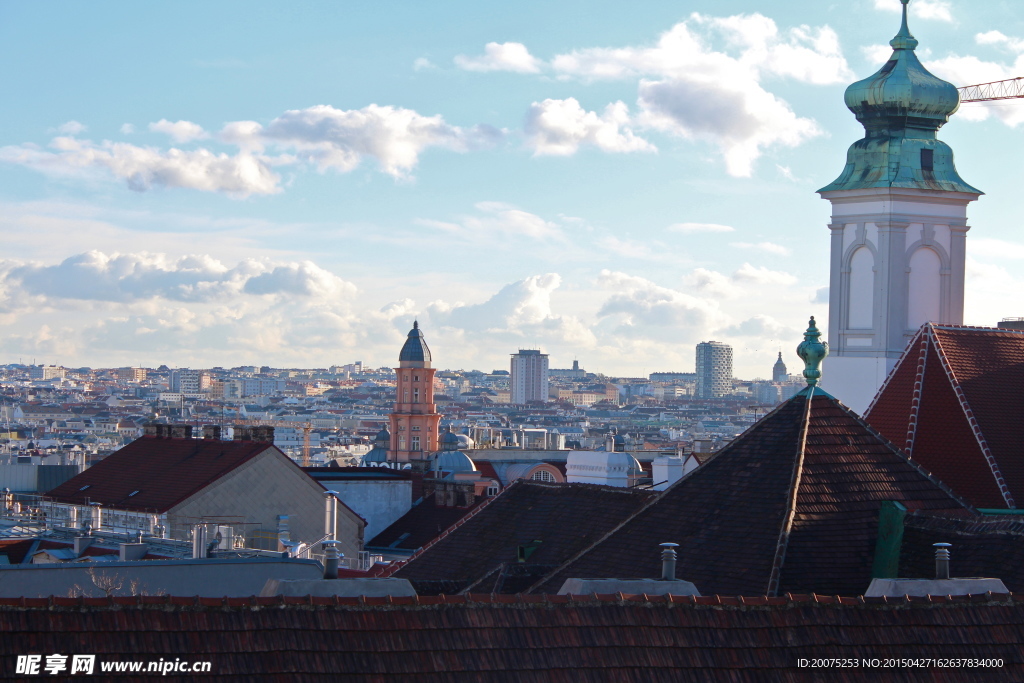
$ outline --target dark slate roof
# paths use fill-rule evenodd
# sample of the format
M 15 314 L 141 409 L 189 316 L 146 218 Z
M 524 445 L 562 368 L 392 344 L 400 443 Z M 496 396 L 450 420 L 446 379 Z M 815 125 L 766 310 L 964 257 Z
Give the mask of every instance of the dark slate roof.
M 144 436 L 125 446 L 49 492 L 47 496 L 58 502 L 81 505 L 97 502 L 106 507 L 163 513 L 236 468 L 269 449 L 275 449 L 273 445 L 261 442 L 171 438 Z
M 418 327 L 418 322 L 414 322 L 414 325 L 408 334 L 407 339 L 400 352 L 399 361 L 427 362 L 431 362 L 431 355 L 428 347 L 424 339 L 422 332 Z
M 469 589 L 484 592 L 518 592 L 605 535 L 655 495 L 646 491 L 581 484 L 550 484 L 521 480 L 511 485 L 458 527 L 426 548 L 392 575 L 415 582 L 450 581 L 459 585 L 459 590 Z M 531 567 L 522 567 L 518 561 L 520 548 L 532 548 L 524 564 Z
M 908 578 L 932 578 L 935 574 L 934 543 L 951 543 L 950 574 L 955 577 L 988 577 L 1001 579 L 1010 591 L 1024 590 L 1024 518 L 1018 515 L 980 516 L 961 516 L 953 517 L 919 513 L 905 515 L 898 576 Z
M 654 578 L 661 575 L 657 545 L 666 541 L 680 544 L 677 577 L 694 582 L 700 592 L 743 595 L 809 591 L 833 594 L 861 594 L 870 583 L 881 501 L 900 501 L 909 509 L 965 510 L 963 504 L 871 429 L 858 416 L 820 389 L 809 402 L 806 390 L 781 405 L 634 516 L 611 535 L 592 546 L 534 586 L 532 592 L 556 592 L 566 578 Z
M 989 328 L 975 328 L 927 323 L 918 332 L 864 416 L 869 423 L 973 505 L 984 508 L 1008 508 L 1024 502 L 1024 452 L 1020 447 L 1022 433 L 1020 421 L 1024 408 L 1024 331 Z
M 367 548 L 390 549 L 413 551 L 417 550 L 439 536 L 485 501 L 481 498 L 471 507 L 453 507 L 436 505 L 436 496 L 432 493 L 416 504 L 404 515 L 365 544 Z M 414 486 L 418 482 L 422 487 L 422 478 L 413 478 Z M 412 497 L 416 499 L 415 490 Z
M 1024 601 L 1020 595 L 995 595 L 970 598 L 871 599 L 808 595 L 780 597 L 511 596 L 481 595 L 357 598 L 318 597 L 209 599 L 171 597 L 0 599 L 0 655 L 7 663 L 0 676 L 15 681 L 15 657 L 31 653 L 96 654 L 95 672 L 111 661 L 156 661 L 160 658 L 212 662 L 210 677 L 227 681 L 272 681 L 321 680 L 369 683 L 378 681 L 524 683 L 633 683 L 805 681 L 858 682 L 880 677 L 886 680 L 1024 680 Z M 867 672 L 862 668 L 798 668 L 799 659 L 950 658 L 1000 659 L 999 668 L 897 668 Z M 171 674 L 167 680 L 187 680 Z

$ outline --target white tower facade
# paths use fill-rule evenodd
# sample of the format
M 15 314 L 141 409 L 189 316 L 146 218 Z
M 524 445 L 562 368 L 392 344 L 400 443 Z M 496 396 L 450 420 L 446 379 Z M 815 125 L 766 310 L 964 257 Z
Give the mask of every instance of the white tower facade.
M 865 137 L 851 146 L 843 174 L 818 192 L 832 204 L 829 312 L 829 343 L 833 353 L 821 386 L 859 414 L 865 411 L 918 328 L 925 322 L 961 324 L 963 320 L 967 218 L 966 207 L 982 193 L 958 177 L 950 147 L 936 138 L 936 132 L 960 104 L 956 88 L 926 71 L 913 52 L 918 43 L 907 28 L 905 0 L 903 26 L 890 45 L 895 49 L 890 59 L 876 74 L 847 88 L 845 102 L 865 128 Z
M 528 350 L 520 349 L 518 354 L 511 355 L 510 386 L 510 400 L 512 404 L 522 405 L 532 400 L 539 401 L 547 401 L 549 388 L 548 372 L 549 368 L 549 357 L 538 350 Z

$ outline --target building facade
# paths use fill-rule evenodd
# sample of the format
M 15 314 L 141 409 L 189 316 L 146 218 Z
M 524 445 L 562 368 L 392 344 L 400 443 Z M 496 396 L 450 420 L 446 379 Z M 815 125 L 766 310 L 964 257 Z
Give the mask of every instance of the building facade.
M 400 353 L 399 366 L 396 370 L 396 400 L 394 409 L 390 416 L 391 447 L 388 456 L 390 462 L 425 461 L 432 452 L 438 451 L 438 433 L 440 416 L 434 403 L 434 370 L 431 366 L 431 354 L 416 321 Z
M 699 343 L 696 348 L 696 397 L 705 399 L 720 397 L 732 392 L 732 349 L 729 345 L 715 341 Z
M 525 404 L 529 401 L 547 401 L 549 389 L 548 379 L 549 363 L 549 357 L 538 350 L 520 349 L 519 353 L 511 355 L 510 400 L 512 404 Z
M 848 87 L 844 102 L 865 129 L 865 137 L 850 146 L 846 166 L 839 178 L 817 192 L 832 203 L 829 311 L 829 335 L 832 357 L 823 387 L 857 412 L 864 411 L 920 326 L 925 322 L 961 324 L 963 320 L 967 206 L 982 193 L 962 180 L 955 169 L 951 147 L 936 138 L 936 132 L 960 106 L 956 87 L 930 74 L 914 54 L 918 41 L 909 33 L 905 2 L 902 28 L 890 43 L 893 52 L 889 60 L 873 75 Z

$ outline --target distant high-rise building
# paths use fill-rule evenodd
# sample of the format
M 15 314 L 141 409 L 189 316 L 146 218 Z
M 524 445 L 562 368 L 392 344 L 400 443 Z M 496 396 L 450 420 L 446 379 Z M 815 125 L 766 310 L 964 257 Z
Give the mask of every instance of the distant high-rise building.
M 133 382 L 141 382 L 146 380 L 148 372 L 147 368 L 135 367 L 123 367 L 115 370 L 115 374 L 118 379 Z
M 208 391 L 211 387 L 211 377 L 206 371 L 189 369 L 176 369 L 170 372 L 169 389 L 173 392 L 180 392 L 186 394 L 195 394 Z
M 412 460 L 424 460 L 439 449 L 438 438 L 440 416 L 434 403 L 434 370 L 431 366 L 431 354 L 416 321 L 399 355 L 399 366 L 396 370 L 396 400 L 394 409 L 390 416 L 391 447 L 388 453 L 388 460 L 394 462 L 408 462 Z
M 29 373 L 30 379 L 37 380 L 63 379 L 65 376 L 65 368 L 59 366 L 47 365 L 34 365 L 29 367 Z
M 543 354 L 538 350 L 528 350 L 520 349 L 518 354 L 511 355 L 510 402 L 514 404 L 524 404 L 531 400 L 542 401 L 547 401 L 549 388 L 548 381 L 548 368 L 549 359 L 547 354 Z
M 776 362 L 773 367 L 772 376 L 772 382 L 779 383 L 786 382 L 788 379 L 788 373 L 787 368 L 782 358 L 782 353 L 780 351 Z
M 729 345 L 715 341 L 699 343 L 696 348 L 696 394 L 698 398 L 715 398 L 731 393 L 732 387 L 732 349 Z

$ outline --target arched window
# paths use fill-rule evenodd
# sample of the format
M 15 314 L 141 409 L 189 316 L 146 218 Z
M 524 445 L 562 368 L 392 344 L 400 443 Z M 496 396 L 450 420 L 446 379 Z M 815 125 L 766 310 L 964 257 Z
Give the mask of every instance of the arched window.
M 534 481 L 539 481 L 549 483 L 555 483 L 555 478 L 549 471 L 545 470 L 538 470 L 529 478 Z

